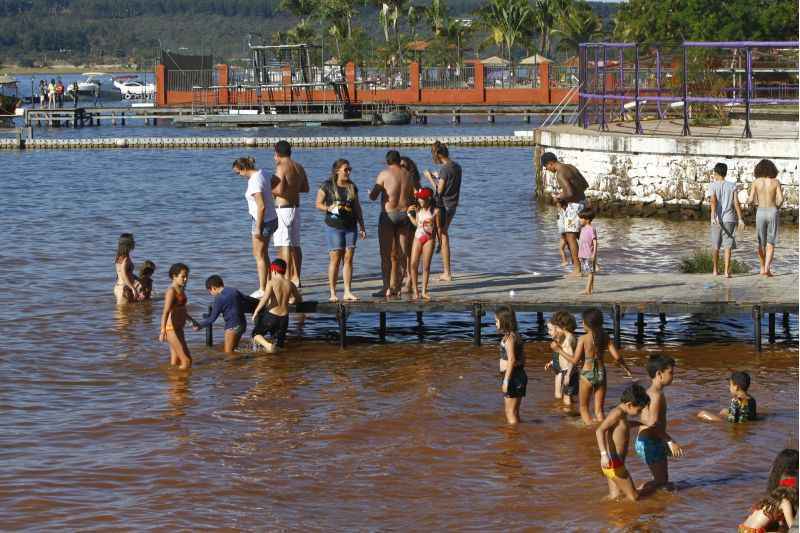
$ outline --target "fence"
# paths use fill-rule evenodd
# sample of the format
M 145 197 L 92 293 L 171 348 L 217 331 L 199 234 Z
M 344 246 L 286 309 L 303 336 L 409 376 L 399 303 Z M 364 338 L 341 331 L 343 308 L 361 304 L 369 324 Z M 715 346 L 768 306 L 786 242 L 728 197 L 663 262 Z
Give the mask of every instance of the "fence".
M 194 86 L 211 86 L 217 84 L 217 70 L 205 69 L 203 70 L 168 70 L 166 73 L 165 87 L 167 91 L 186 92 L 190 92 Z
M 579 78 L 578 73 L 578 67 L 574 66 L 570 66 L 550 64 L 549 72 L 550 82 L 550 86 L 553 88 L 572 88 L 578 85 Z
M 458 66 L 436 67 L 427 66 L 420 69 L 420 84 L 422 88 L 435 89 L 472 89 L 475 85 L 475 67 L 471 64 Z
M 539 70 L 538 65 L 519 65 L 515 66 L 507 65 L 484 65 L 484 88 L 536 88 L 540 87 Z
M 373 67 L 361 66 L 356 68 L 356 82 L 361 84 L 372 90 L 378 90 L 405 89 L 410 87 L 409 72 L 407 66 L 381 68 L 383 67 Z

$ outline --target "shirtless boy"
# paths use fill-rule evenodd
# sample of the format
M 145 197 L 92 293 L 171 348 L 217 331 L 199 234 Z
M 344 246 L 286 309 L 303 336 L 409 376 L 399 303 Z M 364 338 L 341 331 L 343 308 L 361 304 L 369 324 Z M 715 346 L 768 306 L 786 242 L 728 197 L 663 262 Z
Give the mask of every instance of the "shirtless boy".
M 763 158 L 756 166 L 754 172 L 756 179 L 751 186 L 749 198 L 749 204 L 757 205 L 756 218 L 756 231 L 758 243 L 758 253 L 760 265 L 760 275 L 772 278 L 771 268 L 774 256 L 774 248 L 777 241 L 779 214 L 779 209 L 784 200 L 781 184 L 777 178 L 778 170 L 772 161 Z
M 588 187 L 588 183 L 577 168 L 572 165 L 558 162 L 557 157 L 552 152 L 545 152 L 541 157 L 541 165 L 547 170 L 555 173 L 561 192 L 557 194 L 552 194 L 552 198 L 556 204 L 563 207 L 559 220 L 563 230 L 572 257 L 573 269 L 572 276 L 581 276 L 581 267 L 578 255 L 578 238 L 581 228 L 578 215 L 586 206 L 586 198 L 584 192 Z
M 274 232 L 273 240 L 275 247 L 279 249 L 280 256 L 288 265 L 287 276 L 296 286 L 300 286 L 300 278 L 302 262 L 302 252 L 300 246 L 300 193 L 306 193 L 310 190 L 308 180 L 304 167 L 291 158 L 291 145 L 284 139 L 275 144 L 274 159 L 276 163 L 275 177 L 280 181 L 272 190 L 275 197 L 275 205 L 278 217 L 278 229 Z
M 641 426 L 635 444 L 636 453 L 644 460 L 653 475 L 653 479 L 639 488 L 639 494 L 643 496 L 669 484 L 668 465 L 668 455 L 675 457 L 683 457 L 683 452 L 680 446 L 674 442 L 666 431 L 667 425 L 667 403 L 663 389 L 672 383 L 675 361 L 670 357 L 658 354 L 650 355 L 646 366 L 646 370 L 652 381 L 647 393 L 650 399 L 649 406 L 641 414 Z
M 621 491 L 629 500 L 636 501 L 639 496 L 632 479 L 625 466 L 625 462 L 629 446 L 631 426 L 640 426 L 640 422 L 630 422 L 627 417 L 640 415 L 643 409 L 649 405 L 650 399 L 642 385 L 635 383 L 628 386 L 622 394 L 619 405 L 611 410 L 595 432 L 601 457 L 601 468 L 608 481 L 609 493 L 609 499 L 617 499 Z
M 414 204 L 414 185 L 411 176 L 400 167 L 401 155 L 395 150 L 389 150 L 386 155 L 387 167 L 378 174 L 375 184 L 369 195 L 370 200 L 375 201 L 380 195 L 381 201 L 381 209 L 378 228 L 379 244 L 383 285 L 381 290 L 373 294 L 373 296 L 391 296 L 399 294 L 403 276 L 403 268 L 409 255 L 413 229 L 407 214 L 408 207 Z M 395 242 L 399 247 L 399 253 L 393 253 Z
M 253 340 L 265 348 L 268 353 L 274 353 L 284 345 L 288 324 L 289 304 L 290 300 L 300 304 L 302 298 L 294 284 L 286 277 L 287 263 L 281 259 L 277 259 L 271 263 L 271 276 L 264 293 L 253 314 L 254 327 L 252 332 Z M 272 338 L 272 342 L 268 341 L 264 336 L 268 332 Z

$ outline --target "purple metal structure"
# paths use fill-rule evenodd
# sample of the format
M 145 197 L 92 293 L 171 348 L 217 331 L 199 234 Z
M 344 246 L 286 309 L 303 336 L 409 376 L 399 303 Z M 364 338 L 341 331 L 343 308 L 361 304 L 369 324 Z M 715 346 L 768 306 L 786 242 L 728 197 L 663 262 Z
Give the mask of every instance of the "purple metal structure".
M 683 126 L 682 135 L 687 136 L 691 134 L 689 124 L 689 105 L 693 103 L 702 104 L 745 104 L 745 126 L 742 137 L 753 138 L 750 125 L 752 104 L 771 105 L 798 105 L 798 98 L 760 98 L 753 92 L 753 49 L 791 49 L 800 51 L 800 43 L 796 41 L 783 41 L 701 42 L 685 41 L 679 45 L 682 50 L 681 81 L 681 96 L 662 96 L 662 46 L 655 46 L 655 95 L 647 95 L 645 100 L 655 102 L 658 118 L 664 118 L 666 111 L 661 109 L 661 103 L 682 102 Z M 620 104 L 620 115 L 624 116 L 626 108 L 625 102 L 634 102 L 634 123 L 635 133 L 642 134 L 641 112 L 642 100 L 640 81 L 641 73 L 641 44 L 601 42 L 597 43 L 581 43 L 579 50 L 579 118 L 584 128 L 588 128 L 591 123 L 599 123 L 601 130 L 607 130 L 606 109 L 606 100 L 618 100 Z M 743 99 L 734 91 L 729 98 L 706 96 L 689 96 L 689 62 L 688 53 L 691 48 L 714 49 L 740 49 L 745 51 L 745 90 Z M 609 51 L 617 50 L 619 55 L 618 68 L 619 79 L 615 87 L 609 89 L 606 82 L 608 72 L 613 73 L 608 64 Z M 631 95 L 625 85 L 624 52 L 633 49 L 634 87 Z M 588 111 L 590 104 L 597 116 L 596 101 L 600 102 L 599 120 L 592 120 Z M 590 49 L 593 49 L 594 79 L 590 81 Z

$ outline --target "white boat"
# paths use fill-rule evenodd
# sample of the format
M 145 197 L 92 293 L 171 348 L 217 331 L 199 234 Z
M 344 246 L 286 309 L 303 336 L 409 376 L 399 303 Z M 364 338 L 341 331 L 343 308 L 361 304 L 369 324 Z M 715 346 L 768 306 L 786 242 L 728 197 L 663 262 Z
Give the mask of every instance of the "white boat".
M 104 99 L 120 97 L 121 93 L 115 88 L 110 76 L 104 73 L 89 72 L 81 74 L 86 78 L 77 82 L 79 96 L 90 97 L 94 97 L 96 87 L 100 85 L 100 98 Z M 73 91 L 73 84 L 69 83 L 66 88 L 67 95 L 71 95 Z
M 151 99 L 155 92 L 155 83 L 144 83 L 140 81 L 134 76 L 121 76 L 113 79 L 113 83 L 116 88 L 120 90 L 122 97 L 128 100 L 133 99 Z

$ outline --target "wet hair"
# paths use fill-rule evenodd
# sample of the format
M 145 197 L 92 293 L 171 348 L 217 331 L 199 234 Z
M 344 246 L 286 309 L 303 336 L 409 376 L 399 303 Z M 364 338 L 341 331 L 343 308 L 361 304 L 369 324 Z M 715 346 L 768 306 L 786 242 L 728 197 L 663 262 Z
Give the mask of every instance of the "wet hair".
M 255 170 L 255 166 L 256 160 L 252 157 L 242 157 L 235 160 L 232 166 L 235 169 L 240 171 L 251 170 Z
M 660 372 L 675 366 L 675 360 L 671 357 L 660 354 L 651 354 L 645 366 L 648 374 L 650 378 L 655 378 L 658 372 Z
M 173 279 L 179 275 L 183 270 L 188 274 L 190 269 L 186 264 L 182 263 L 176 263 L 170 266 L 168 273 L 170 279 Z
M 499 330 L 504 333 L 517 333 L 518 327 L 515 311 L 510 306 L 506 305 L 501 305 L 495 309 L 495 316 L 499 323 Z
M 745 392 L 747 391 L 751 383 L 751 379 L 748 373 L 740 371 L 733 371 L 729 379 L 729 382 L 735 385 Z
M 778 486 L 779 482 L 784 475 L 796 475 L 798 470 L 798 463 L 800 460 L 800 455 L 797 449 L 785 448 L 777 455 L 773 463 L 767 485 L 767 492 L 771 492 Z
M 555 154 L 551 152 L 547 152 L 543 153 L 540 159 L 540 163 L 542 167 L 546 167 L 549 163 L 553 162 L 557 162 L 557 158 Z
M 778 484 L 776 487 L 769 491 L 767 495 L 756 504 L 755 508 L 761 509 L 764 514 L 768 516 L 783 515 L 781 511 L 781 504 L 784 499 L 789 501 L 793 514 L 797 514 L 798 504 L 798 489 L 796 483 L 797 469 L 796 464 L 793 472 L 787 471 L 785 476 L 781 478 L 791 477 L 795 477 L 795 486 L 791 487 Z
M 291 146 L 289 142 L 285 140 L 279 140 L 274 146 L 274 150 L 277 155 L 281 157 L 291 157 Z
M 727 174 L 727 172 L 728 168 L 726 164 L 722 163 L 717 163 L 714 167 L 714 172 L 718 175 L 724 178 Z
M 415 162 L 410 158 L 406 156 L 401 156 L 401 166 L 405 168 L 409 173 L 416 189 L 419 189 L 421 185 L 421 177 L 417 166 Z
M 644 387 L 637 383 L 632 383 L 623 392 L 620 399 L 620 403 L 629 403 L 636 407 L 645 407 L 649 405 L 650 399 Z
M 588 331 L 592 334 L 594 345 L 598 355 L 603 354 L 607 348 L 609 342 L 609 338 L 603 327 L 603 315 L 601 310 L 597 308 L 591 308 L 583 312 L 582 317 L 584 323 Z
M 134 236 L 130 233 L 122 233 L 118 239 L 118 243 L 115 262 L 120 262 L 120 260 L 128 257 L 135 246 Z
M 573 315 L 566 311 L 556 311 L 551 317 L 549 321 L 551 324 L 571 333 L 574 333 L 577 327 L 576 321 Z
M 433 144 L 431 150 L 433 156 L 438 157 L 442 157 L 449 158 L 449 151 L 446 145 L 437 140 Z
M 219 288 L 224 287 L 224 283 L 222 278 L 218 275 L 211 275 L 206 279 L 205 284 L 206 289 L 209 290 L 213 288 Z
M 387 165 L 399 165 L 401 161 L 401 157 L 399 152 L 395 150 L 389 150 L 386 154 L 385 160 Z
M 579 212 L 579 218 L 591 221 L 595 218 L 596 214 L 594 210 L 591 208 L 585 208 Z
M 331 190 L 336 201 L 339 202 L 340 200 L 337 183 L 338 172 L 341 167 L 345 165 L 350 165 L 349 160 L 341 158 L 333 162 L 330 178 Z M 353 201 L 356 196 L 354 184 L 351 182 L 346 185 L 347 192 L 347 196 L 346 200 Z
M 762 159 L 756 166 L 754 170 L 754 175 L 756 178 L 763 177 L 769 178 L 773 178 L 777 177 L 778 173 L 777 167 L 775 165 L 771 160 L 766 159 Z
M 151 276 L 154 272 L 157 266 L 151 260 L 145 260 L 140 269 L 140 277 L 147 276 Z

